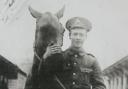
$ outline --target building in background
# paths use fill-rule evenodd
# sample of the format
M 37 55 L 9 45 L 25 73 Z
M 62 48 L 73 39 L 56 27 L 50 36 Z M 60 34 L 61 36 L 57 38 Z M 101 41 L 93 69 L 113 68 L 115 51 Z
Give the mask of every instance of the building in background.
M 10 49 L 7 47 L 11 47 L 15 45 L 15 48 L 14 46 L 11 52 L 13 53 L 15 49 L 17 50 L 21 48 L 22 49 L 21 47 L 27 46 L 23 44 L 27 44 L 27 42 L 22 41 L 24 40 L 23 35 L 26 35 L 24 34 L 28 32 L 27 31 L 25 28 L 26 31 L 24 31 L 25 26 L 23 26 L 27 23 L 22 23 L 22 21 L 26 20 L 27 17 L 25 13 L 26 13 L 28 9 L 28 5 L 30 1 L 31 0 L 0 0 L 0 42 L 1 40 L 0 49 L 0 53 L 3 55 L 13 63 L 18 65 L 20 69 L 21 67 L 24 72 L 25 70 L 25 73 L 29 72 L 30 69 L 29 64 L 31 67 L 31 62 L 30 64 L 27 60 L 29 58 L 23 56 L 20 56 L 25 58 L 15 58 L 18 56 L 17 53 L 22 54 L 20 55 L 24 54 L 20 52 L 22 52 L 22 50 L 18 51 L 15 51 L 14 55 L 10 53 L 8 54 L 6 53 L 8 53 Z M 22 63 L 21 60 L 26 60 Z M 17 34 L 22 34 L 21 36 Z M 26 17 L 25 19 L 22 17 Z M 22 44 L 22 46 L 18 46 L 20 45 Z M 29 38 L 28 36 L 26 39 Z M 5 36 L 8 35 L 8 37 Z M 24 55 L 26 56 L 28 54 Z M 22 43 L 19 42 L 24 42 Z M 17 43 L 19 44 L 16 44 Z M 10 46 L 7 46 L 8 45 Z
M 27 76 L 25 72 L 22 71 L 19 67 L 12 63 L 2 56 L 0 54 L 0 89 L 23 89 L 24 87 L 24 86 L 26 79 Z
M 128 56 L 127 56 L 123 58 L 112 65 L 105 69 L 104 68 L 104 72 L 103 70 L 106 85 L 107 89 L 128 89 Z

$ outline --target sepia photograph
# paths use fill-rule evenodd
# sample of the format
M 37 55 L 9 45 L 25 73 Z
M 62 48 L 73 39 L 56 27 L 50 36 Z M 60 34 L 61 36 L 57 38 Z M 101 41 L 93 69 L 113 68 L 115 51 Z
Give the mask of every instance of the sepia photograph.
M 128 0 L 0 0 L 0 89 L 128 89 Z

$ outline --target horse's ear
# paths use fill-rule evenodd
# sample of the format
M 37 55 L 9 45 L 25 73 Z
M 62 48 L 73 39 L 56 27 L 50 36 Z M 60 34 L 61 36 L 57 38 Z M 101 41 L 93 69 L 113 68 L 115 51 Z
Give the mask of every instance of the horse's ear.
M 30 6 L 28 8 L 31 14 L 34 18 L 39 18 L 42 14 L 35 10 Z
M 65 8 L 65 4 L 56 14 L 56 15 L 59 20 L 62 16 L 63 17 L 64 12 Z

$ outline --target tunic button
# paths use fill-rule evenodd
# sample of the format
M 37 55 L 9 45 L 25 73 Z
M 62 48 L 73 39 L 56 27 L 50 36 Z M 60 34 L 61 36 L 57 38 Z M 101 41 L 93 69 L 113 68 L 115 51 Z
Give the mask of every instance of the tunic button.
M 73 75 L 76 75 L 76 73 L 73 73 Z
M 73 64 L 76 65 L 76 62 Z
M 77 58 L 79 56 L 77 55 L 73 55 Z
M 70 66 L 70 64 L 67 65 Z
M 71 83 L 74 85 L 75 83 L 76 82 Z

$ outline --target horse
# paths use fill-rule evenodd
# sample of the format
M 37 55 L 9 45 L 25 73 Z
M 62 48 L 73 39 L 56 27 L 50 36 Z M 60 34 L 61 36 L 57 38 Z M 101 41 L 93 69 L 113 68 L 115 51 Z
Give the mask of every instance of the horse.
M 47 46 L 55 44 L 57 44 L 61 46 L 63 45 L 63 35 L 65 30 L 63 26 L 60 22 L 59 20 L 62 16 L 63 18 L 64 8 L 66 7 L 61 8 L 57 13 L 53 14 L 50 12 L 41 13 L 35 10 L 31 7 L 29 7 L 29 10 L 31 14 L 36 20 L 36 29 L 35 34 L 34 51 L 34 55 L 32 68 L 30 73 L 27 78 L 26 84 L 25 85 L 25 89 L 52 89 L 55 84 L 55 83 L 50 86 L 50 85 L 48 84 L 53 83 L 54 79 L 53 76 L 54 78 L 53 74 L 46 72 L 48 71 L 50 67 L 53 68 L 55 67 L 57 62 L 51 59 L 49 59 L 49 61 L 44 64 L 43 54 L 45 53 Z M 53 59 L 58 59 L 58 56 L 57 56 Z M 45 67 L 42 66 L 46 65 L 45 66 Z M 56 86 L 55 88 L 57 89 Z M 54 65 L 52 66 L 50 65 Z

